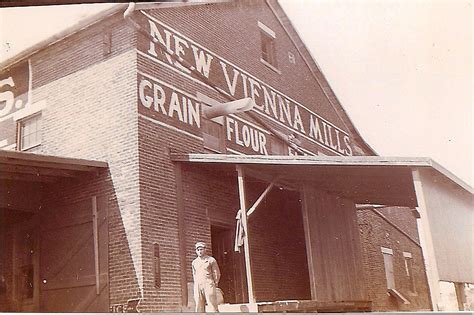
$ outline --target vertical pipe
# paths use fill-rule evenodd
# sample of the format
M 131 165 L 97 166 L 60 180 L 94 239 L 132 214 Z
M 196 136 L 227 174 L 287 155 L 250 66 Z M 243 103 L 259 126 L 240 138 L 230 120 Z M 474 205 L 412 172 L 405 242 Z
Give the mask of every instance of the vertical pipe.
M 249 233 L 247 217 L 247 211 L 245 194 L 244 183 L 244 173 L 242 167 L 239 165 L 237 165 L 238 179 L 238 183 L 240 203 L 240 208 L 242 212 L 241 216 L 243 225 L 245 231 L 244 244 L 244 251 L 246 267 L 247 283 L 248 289 L 249 303 L 256 304 L 256 299 L 254 293 L 254 289 L 252 273 L 250 252 L 249 239 Z

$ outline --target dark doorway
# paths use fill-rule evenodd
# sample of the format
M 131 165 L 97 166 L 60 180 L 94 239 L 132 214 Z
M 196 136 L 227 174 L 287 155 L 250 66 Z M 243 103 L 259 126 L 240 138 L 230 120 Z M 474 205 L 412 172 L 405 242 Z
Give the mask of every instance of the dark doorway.
M 243 287 L 241 275 L 242 262 L 239 254 L 234 252 L 234 247 L 233 242 L 234 232 L 232 228 L 212 225 L 211 228 L 212 254 L 217 261 L 221 272 L 221 278 L 219 284 L 219 288 L 223 291 L 225 303 L 239 303 L 243 302 Z

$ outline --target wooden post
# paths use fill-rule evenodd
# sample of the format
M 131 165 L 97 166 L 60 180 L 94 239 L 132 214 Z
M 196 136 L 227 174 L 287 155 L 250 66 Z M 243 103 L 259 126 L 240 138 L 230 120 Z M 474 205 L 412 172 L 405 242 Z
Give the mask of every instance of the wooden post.
M 188 304 L 188 288 L 187 283 L 186 260 L 186 235 L 185 212 L 184 204 L 183 187 L 183 181 L 181 164 L 176 162 L 175 167 L 175 173 L 177 201 L 178 227 L 179 256 L 180 258 L 180 274 L 181 296 L 181 306 L 186 307 Z
M 303 187 L 302 191 L 300 191 L 300 196 L 303 202 L 301 206 L 303 223 L 305 239 L 306 252 L 308 264 L 308 269 L 310 281 L 311 297 L 312 300 L 317 300 L 317 293 L 316 282 L 315 269 L 313 257 L 313 253 L 311 233 L 311 221 L 309 211 L 314 210 L 309 208 L 313 204 L 310 200 L 311 195 L 307 187 Z
M 430 295 L 433 311 L 439 311 L 438 303 L 439 295 L 440 297 L 439 276 L 434 249 L 433 241 L 427 212 L 425 197 L 423 191 L 423 186 L 419 171 L 420 170 L 415 169 L 412 171 L 414 187 L 415 189 L 420 217 L 417 221 L 421 245 L 423 254 L 430 292 Z
M 238 174 L 238 183 L 240 203 L 240 208 L 242 212 L 241 218 L 245 232 L 244 243 L 244 251 L 246 268 L 247 282 L 248 289 L 249 303 L 256 304 L 256 299 L 254 293 L 253 279 L 252 275 L 251 262 L 249 240 L 249 233 L 247 215 L 246 199 L 245 195 L 244 182 L 244 173 L 242 168 L 239 164 L 236 167 Z
M 454 284 L 458 306 L 459 311 L 464 311 L 464 304 L 466 301 L 465 287 L 464 283 L 456 282 L 454 282 Z
M 98 229 L 97 203 L 97 197 L 93 195 L 92 200 L 92 212 L 93 232 L 94 254 L 95 271 L 96 289 L 96 294 L 99 295 L 100 293 L 100 281 L 99 250 Z

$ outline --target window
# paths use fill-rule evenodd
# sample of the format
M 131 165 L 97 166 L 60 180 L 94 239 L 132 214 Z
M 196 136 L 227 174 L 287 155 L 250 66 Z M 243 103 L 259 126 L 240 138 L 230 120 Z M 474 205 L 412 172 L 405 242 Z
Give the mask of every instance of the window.
M 405 263 L 406 275 L 408 276 L 410 284 L 410 290 L 412 293 L 416 293 L 416 289 L 414 276 L 413 271 L 413 261 L 411 253 L 407 252 L 403 252 L 404 259 Z
M 204 119 L 200 122 L 202 123 L 203 137 L 203 144 L 205 148 L 218 153 L 226 153 L 226 144 L 224 136 L 224 127 L 219 123 L 214 122 L 213 120 Z
M 393 268 L 393 250 L 391 249 L 382 247 L 381 250 L 383 255 L 385 271 L 387 286 L 388 289 L 395 289 L 394 271 Z
M 275 32 L 268 27 L 264 24 L 258 21 L 258 25 L 261 31 L 260 33 L 261 41 L 261 50 L 262 54 L 261 61 L 268 66 L 274 70 L 278 72 L 277 66 L 276 53 L 276 49 L 275 45 L 276 37 Z
M 19 121 L 19 134 L 18 138 L 19 142 L 19 147 L 21 151 L 26 150 L 41 144 L 41 114 L 36 115 L 27 117 Z
M 398 301 L 404 304 L 410 304 L 409 300 L 404 297 L 395 287 L 395 283 L 393 263 L 393 250 L 388 248 L 381 247 L 382 255 L 383 253 L 385 272 L 387 284 L 387 292 L 392 296 Z
M 293 64 L 296 64 L 296 60 L 295 56 L 292 52 L 288 52 L 288 54 L 289 62 Z

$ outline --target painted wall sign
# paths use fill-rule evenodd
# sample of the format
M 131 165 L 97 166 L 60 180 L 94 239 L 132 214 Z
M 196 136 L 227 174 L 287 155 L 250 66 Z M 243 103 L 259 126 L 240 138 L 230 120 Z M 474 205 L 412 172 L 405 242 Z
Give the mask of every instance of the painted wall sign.
M 14 149 L 16 146 L 16 123 L 13 119 L 14 114 L 20 110 L 26 107 L 29 101 L 28 96 L 28 89 L 30 77 L 28 63 L 25 61 L 5 70 L 0 73 L 0 149 Z
M 0 119 L 3 119 L 9 116 L 16 111 L 24 107 L 28 102 L 29 69 L 27 61 L 8 69 L 0 74 Z
M 286 95 L 219 56 L 142 11 L 143 15 L 139 16 L 140 24 L 148 31 L 150 35 L 163 44 L 178 57 L 183 59 L 192 65 L 195 69 L 215 83 L 219 90 L 238 99 L 252 97 L 256 104 L 254 111 L 275 123 L 288 129 L 311 141 L 316 143 L 340 155 L 352 155 L 351 142 L 348 133 L 333 124 Z M 191 72 L 182 66 L 179 62 L 173 61 L 168 53 L 160 51 L 156 44 L 143 36 L 138 45 L 139 51 L 147 57 L 159 63 L 176 69 L 185 76 L 191 76 Z
M 138 72 L 138 85 L 139 113 L 153 118 L 171 126 L 177 126 L 181 129 L 196 136 L 201 135 L 201 105 L 196 97 L 156 78 L 141 72 Z M 244 120 L 234 115 L 230 115 L 226 120 L 225 124 L 226 128 L 226 138 L 230 143 L 230 147 L 251 154 L 257 154 L 268 155 L 270 144 L 269 138 L 270 133 L 264 129 L 258 126 Z

